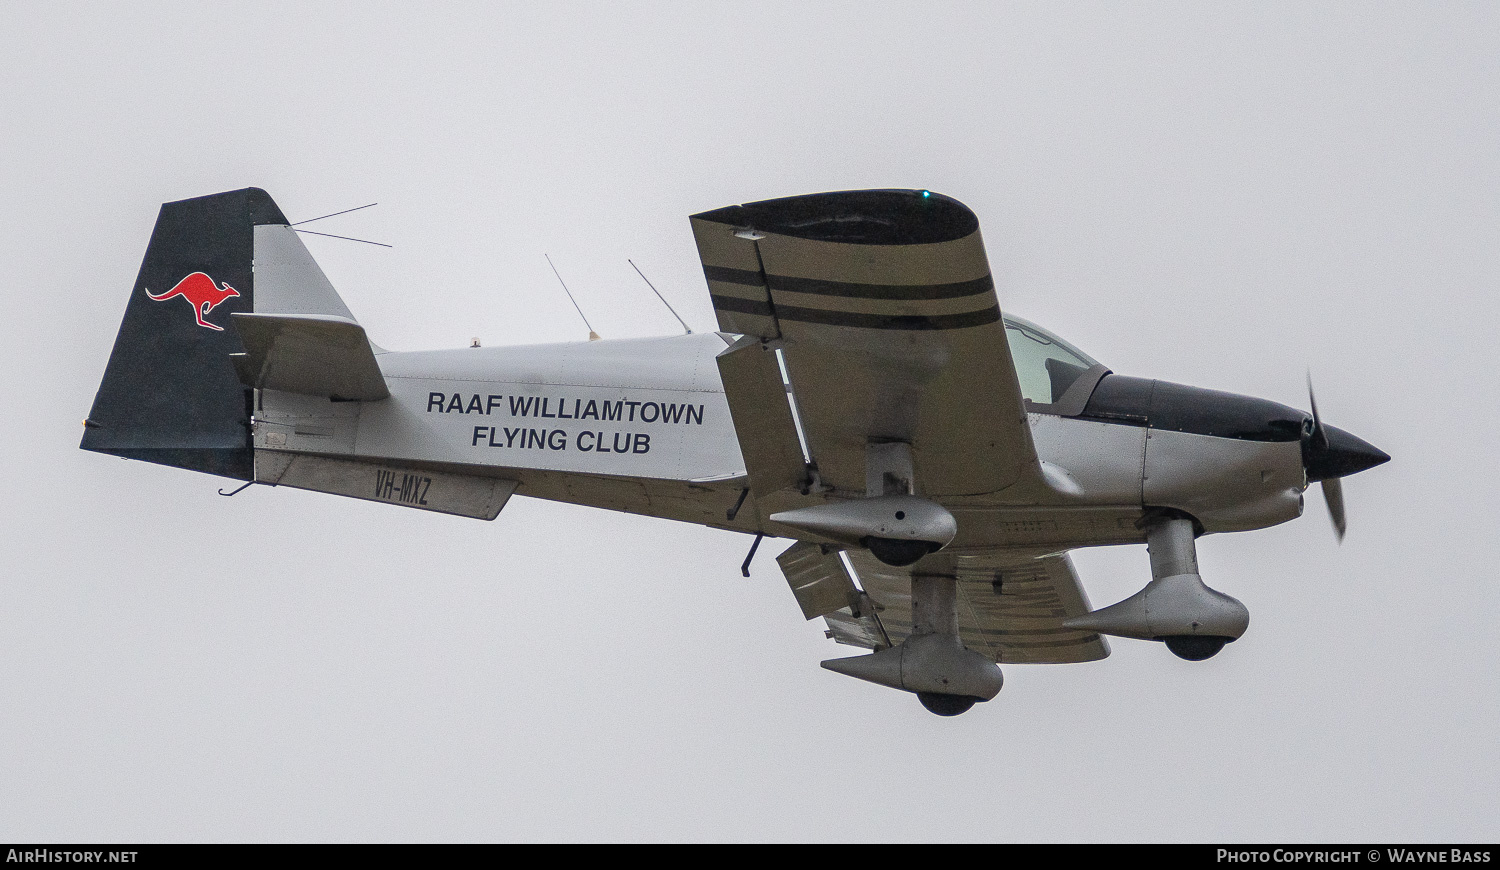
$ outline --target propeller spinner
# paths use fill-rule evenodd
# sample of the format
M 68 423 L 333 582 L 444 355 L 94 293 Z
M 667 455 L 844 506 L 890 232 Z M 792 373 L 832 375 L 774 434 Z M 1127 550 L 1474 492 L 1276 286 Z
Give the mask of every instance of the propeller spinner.
M 1341 482 L 1341 478 L 1379 465 L 1390 460 L 1390 456 L 1367 442 L 1345 431 L 1323 423 L 1318 413 L 1311 378 L 1309 374 L 1308 387 L 1312 418 L 1304 427 L 1301 443 L 1303 462 L 1308 482 L 1320 482 L 1335 531 L 1341 544 L 1347 529 L 1347 520 Z

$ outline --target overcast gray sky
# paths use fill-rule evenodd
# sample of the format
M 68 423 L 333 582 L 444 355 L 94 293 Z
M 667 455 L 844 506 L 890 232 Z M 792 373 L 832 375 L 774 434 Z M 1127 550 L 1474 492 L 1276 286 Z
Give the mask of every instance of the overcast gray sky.
M 756 4 L 445 4 L 435 10 L 367 4 L 7 4 L 0 16 L 0 262 L 6 276 L 0 332 L 0 515 L 9 554 L 0 583 L 0 840 L 806 839 L 811 840 L 1496 840 L 1499 773 L 1496 326 L 1500 310 L 1500 7 L 1487 3 Z M 312 237 L 307 244 L 376 342 L 394 349 L 579 340 L 585 333 L 542 258 L 548 252 L 606 338 L 671 333 L 673 322 L 625 263 L 632 256 L 697 330 L 714 324 L 686 216 L 728 204 L 836 188 L 926 187 L 960 198 L 979 214 L 1004 308 L 1054 329 L 1117 371 L 1262 396 L 1305 408 L 1305 372 L 1314 372 L 1323 416 L 1391 453 L 1392 463 L 1345 482 L 1352 530 L 1338 548 L 1315 490 L 1298 522 L 1199 542 L 1204 578 L 1251 607 L 1251 631 L 1209 663 L 1182 663 L 1158 645 L 1121 640 L 1100 664 L 1008 667 L 1001 696 L 952 721 L 930 716 L 909 696 L 820 670 L 818 660 L 847 653 L 802 619 L 766 545 L 749 581 L 737 573 L 748 539 L 701 528 L 517 498 L 493 524 L 259 486 L 222 500 L 216 478 L 81 452 L 75 448 L 160 203 L 250 185 L 266 187 L 293 221 L 379 200 L 321 228 L 394 244 L 393 250 Z M 1124 598 L 1150 579 L 1143 546 L 1075 556 L 1096 606 Z

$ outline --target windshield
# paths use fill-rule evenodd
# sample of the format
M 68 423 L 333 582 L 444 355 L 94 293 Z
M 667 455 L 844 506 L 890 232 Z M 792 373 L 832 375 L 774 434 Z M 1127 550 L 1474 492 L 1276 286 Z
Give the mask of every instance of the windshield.
M 1006 316 L 1004 320 L 1007 339 L 1024 399 L 1040 404 L 1052 404 L 1058 402 L 1072 384 L 1098 362 L 1043 328 L 1020 318 Z

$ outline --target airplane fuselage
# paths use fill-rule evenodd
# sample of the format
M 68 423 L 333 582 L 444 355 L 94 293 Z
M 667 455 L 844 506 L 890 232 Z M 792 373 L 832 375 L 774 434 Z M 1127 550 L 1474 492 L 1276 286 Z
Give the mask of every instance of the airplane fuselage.
M 515 480 L 520 494 L 744 531 L 791 535 L 766 518 L 773 512 L 864 495 L 831 490 L 789 491 L 729 518 L 744 483 L 744 462 L 714 358 L 733 340 L 715 333 L 660 338 L 381 354 L 377 357 L 391 395 L 380 402 L 342 402 L 271 390 L 260 391 L 253 429 L 258 466 L 280 454 L 328 455 L 368 463 L 374 497 L 403 504 L 392 475 L 425 468 L 453 475 Z M 1135 415 L 1112 405 L 1100 416 L 1028 413 L 1032 440 L 1054 486 L 1046 490 L 1006 491 L 938 499 L 960 522 L 955 547 L 1059 548 L 1141 542 L 1139 521 L 1147 508 L 1170 508 L 1189 513 L 1209 532 L 1264 528 L 1299 516 L 1305 482 L 1296 431 L 1238 432 L 1232 437 L 1148 427 L 1146 406 Z M 1292 409 L 1244 397 L 1250 409 L 1300 415 Z M 1234 398 L 1212 394 L 1221 406 Z

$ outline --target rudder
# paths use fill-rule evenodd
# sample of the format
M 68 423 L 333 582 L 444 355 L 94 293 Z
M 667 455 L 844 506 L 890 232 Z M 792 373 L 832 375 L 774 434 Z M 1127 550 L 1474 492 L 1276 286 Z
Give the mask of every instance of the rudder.
M 244 480 L 254 479 L 250 426 L 251 391 L 241 384 L 229 355 L 244 351 L 236 330 L 228 328 L 231 313 L 255 311 L 254 262 L 256 226 L 287 225 L 287 220 L 265 190 L 249 188 L 163 204 L 102 380 L 88 417 L 81 448 Z

